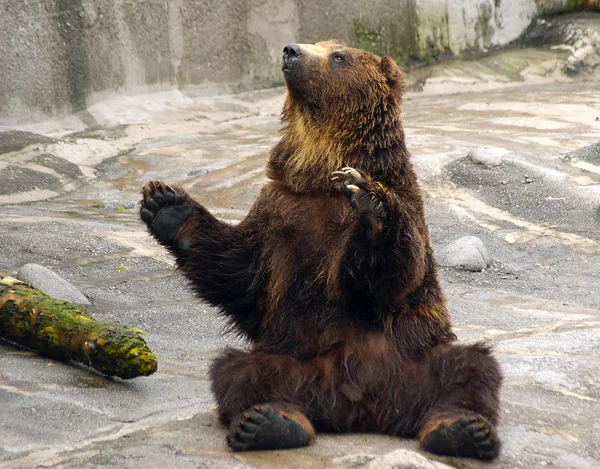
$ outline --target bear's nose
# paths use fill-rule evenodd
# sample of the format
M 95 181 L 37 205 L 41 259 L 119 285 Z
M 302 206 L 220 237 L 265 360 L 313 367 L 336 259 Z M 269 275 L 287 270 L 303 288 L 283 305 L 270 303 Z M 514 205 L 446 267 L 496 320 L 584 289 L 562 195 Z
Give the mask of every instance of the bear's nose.
M 303 54 L 302 53 L 300 46 L 297 44 L 287 44 L 283 49 L 284 58 L 290 59 L 299 57 Z

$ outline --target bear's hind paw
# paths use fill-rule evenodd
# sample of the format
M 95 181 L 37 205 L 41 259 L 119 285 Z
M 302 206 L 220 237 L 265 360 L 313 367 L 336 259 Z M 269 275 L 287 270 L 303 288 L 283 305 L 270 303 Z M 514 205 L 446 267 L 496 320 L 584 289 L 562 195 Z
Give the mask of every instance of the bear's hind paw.
M 228 445 L 235 451 L 254 450 L 285 449 L 301 447 L 310 443 L 313 437 L 309 431 L 295 418 L 268 405 L 256 405 L 244 413 L 232 423 L 227 438 Z
M 423 445 L 426 450 L 439 455 L 465 457 L 488 460 L 494 459 L 499 453 L 500 446 L 498 437 L 493 427 L 486 419 L 479 415 L 475 414 L 470 416 L 465 416 L 453 422 L 432 431 L 423 439 Z

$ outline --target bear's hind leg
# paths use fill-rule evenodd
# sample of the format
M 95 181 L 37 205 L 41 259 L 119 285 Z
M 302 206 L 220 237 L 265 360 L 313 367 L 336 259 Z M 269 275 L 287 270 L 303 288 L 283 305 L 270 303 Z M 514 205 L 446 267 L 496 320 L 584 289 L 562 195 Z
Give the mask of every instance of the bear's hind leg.
M 225 354 L 214 361 L 210 369 L 211 387 L 218 404 L 218 411 L 221 422 L 229 426 L 227 442 L 233 450 L 254 450 L 291 448 L 304 446 L 313 442 L 315 438 L 315 431 L 307 416 L 307 410 L 313 373 L 308 373 L 306 365 L 289 356 L 276 354 L 228 350 Z
M 227 436 L 227 443 L 235 451 L 252 450 L 287 449 L 305 446 L 313 442 L 315 438 L 315 433 L 312 425 L 303 413 L 284 403 L 269 403 L 265 404 L 255 405 L 235 418 L 230 426 L 229 432 Z
M 495 429 L 498 420 L 499 406 L 499 391 L 502 378 L 499 365 L 491 355 L 489 349 L 480 343 L 470 346 L 460 346 L 456 345 L 440 346 L 432 353 L 430 365 L 434 381 L 438 388 L 437 396 L 424 420 L 419 433 L 419 437 L 422 447 L 430 452 L 442 455 L 466 457 L 490 460 L 498 455 L 500 448 L 500 442 Z

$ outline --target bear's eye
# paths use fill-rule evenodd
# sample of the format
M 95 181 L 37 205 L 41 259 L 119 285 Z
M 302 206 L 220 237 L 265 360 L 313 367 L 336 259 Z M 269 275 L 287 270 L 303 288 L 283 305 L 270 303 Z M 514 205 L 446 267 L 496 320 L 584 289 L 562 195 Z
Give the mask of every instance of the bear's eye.
M 348 63 L 347 57 L 342 53 L 338 52 L 335 52 L 329 56 L 329 60 L 330 68 L 333 70 L 340 68 L 344 68 Z

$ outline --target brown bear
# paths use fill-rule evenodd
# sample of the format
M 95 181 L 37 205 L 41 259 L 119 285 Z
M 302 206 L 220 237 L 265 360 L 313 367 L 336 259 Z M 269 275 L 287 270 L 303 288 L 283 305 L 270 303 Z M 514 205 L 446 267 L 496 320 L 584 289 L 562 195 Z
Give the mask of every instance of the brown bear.
M 330 41 L 311 45 L 290 44 L 284 48 L 282 69 L 287 85 L 281 140 L 271 151 L 266 170 L 269 180 L 244 220 L 237 227 L 221 222 L 182 190 L 153 180 L 143 187 L 140 215 L 154 237 L 174 254 L 179 267 L 200 297 L 220 309 L 232 328 L 250 341 L 249 350 L 227 350 L 211 365 L 210 376 L 221 422 L 230 427 L 226 442 L 235 450 L 276 449 L 304 446 L 315 441 L 315 431 L 346 432 L 378 432 L 405 437 L 419 437 L 422 447 L 436 454 L 491 459 L 498 454 L 500 444 L 495 430 L 499 417 L 499 390 L 502 378 L 499 367 L 486 345 L 456 345 L 429 238 L 420 189 L 407 151 L 401 119 L 401 100 L 405 77 L 394 61 Z

